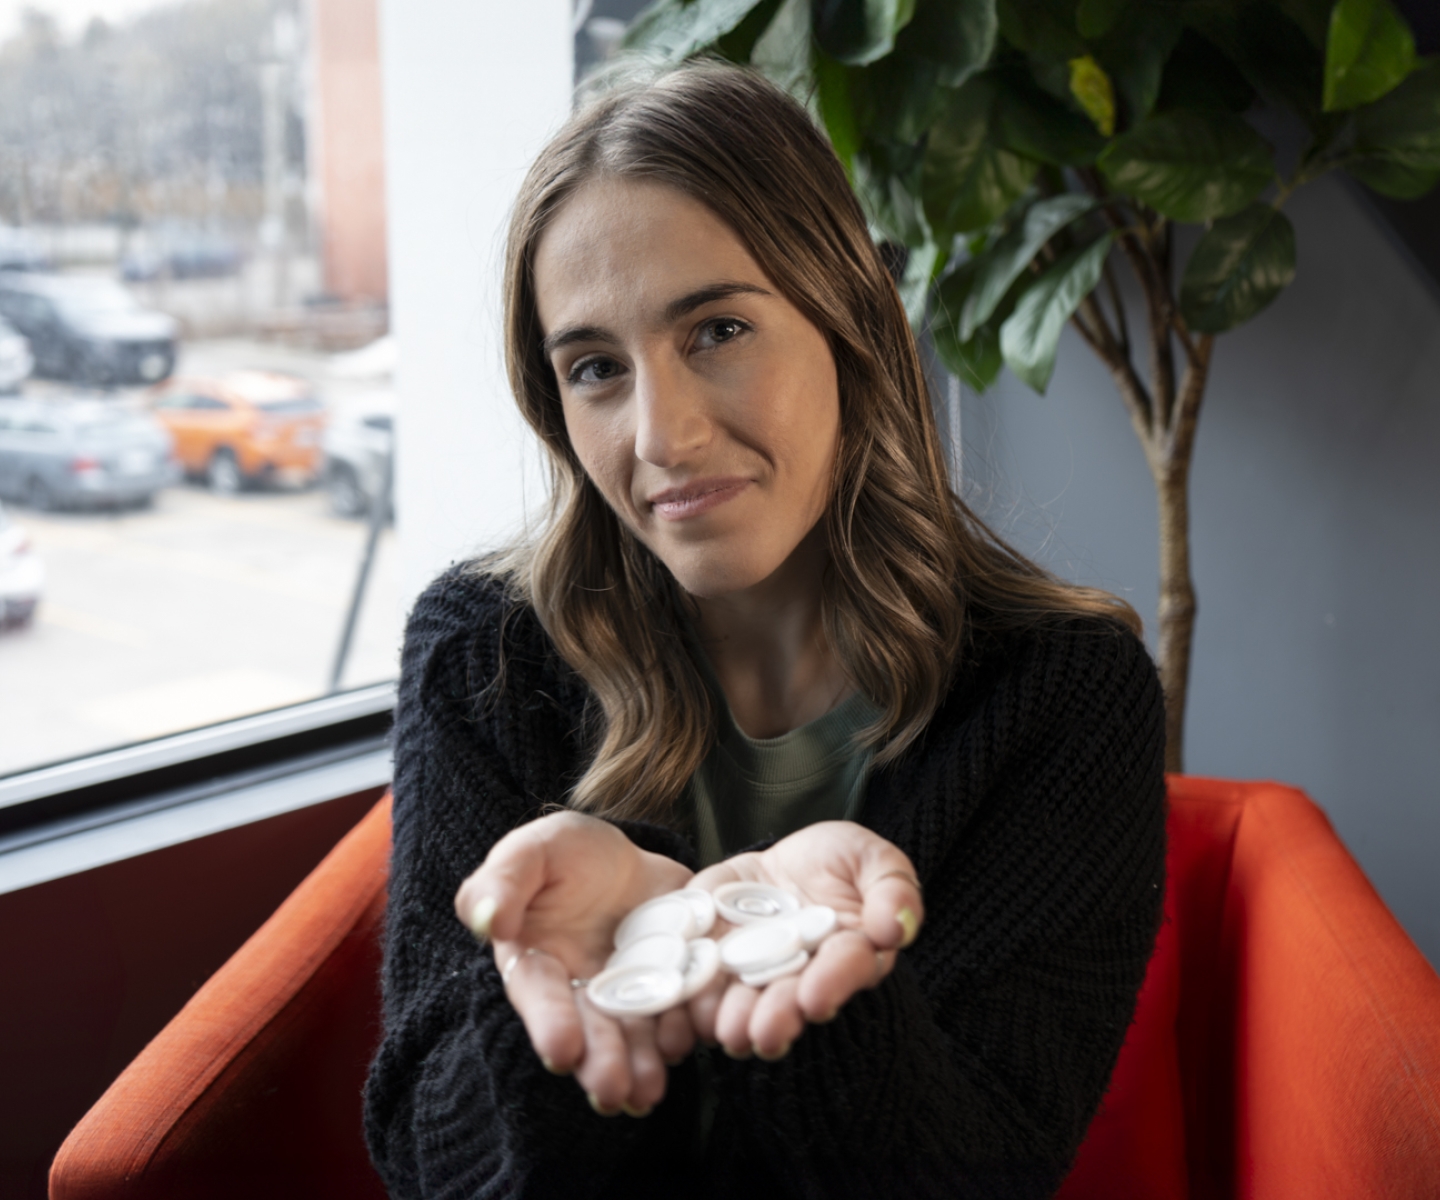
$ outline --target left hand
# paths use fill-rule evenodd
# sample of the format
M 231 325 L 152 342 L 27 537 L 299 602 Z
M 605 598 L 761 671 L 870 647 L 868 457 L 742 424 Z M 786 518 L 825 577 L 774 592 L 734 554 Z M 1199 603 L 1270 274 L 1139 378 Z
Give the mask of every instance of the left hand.
M 762 882 L 793 893 L 805 904 L 827 905 L 837 911 L 840 928 L 821 944 L 803 971 L 756 989 L 726 975 L 690 1002 L 690 1014 L 697 1036 L 719 1042 L 731 1057 L 781 1058 L 809 1022 L 828 1022 L 857 991 L 876 986 L 892 970 L 898 950 L 914 942 L 924 918 L 923 902 L 913 865 L 902 850 L 860 825 L 846 820 L 813 824 L 786 837 L 764 852 L 737 855 L 699 873 L 690 885 L 711 889 L 732 881 Z M 711 936 L 722 937 L 727 927 L 723 921 Z

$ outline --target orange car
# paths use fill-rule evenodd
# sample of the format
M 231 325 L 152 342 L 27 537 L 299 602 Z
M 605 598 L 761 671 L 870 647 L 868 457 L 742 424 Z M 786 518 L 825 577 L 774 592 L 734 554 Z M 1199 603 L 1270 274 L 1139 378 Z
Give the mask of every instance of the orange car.
M 219 378 L 178 377 L 167 382 L 151 401 L 152 412 L 173 435 L 176 456 L 187 473 L 205 478 L 212 490 L 227 494 L 240 490 L 246 483 L 285 474 L 313 481 L 322 467 L 321 437 L 328 415 L 308 383 L 292 376 L 258 371 L 238 371 Z

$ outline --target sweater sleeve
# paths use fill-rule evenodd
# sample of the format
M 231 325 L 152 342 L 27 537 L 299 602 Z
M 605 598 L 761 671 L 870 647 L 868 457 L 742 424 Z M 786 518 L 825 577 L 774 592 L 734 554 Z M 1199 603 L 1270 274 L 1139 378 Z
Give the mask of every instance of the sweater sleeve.
M 601 1194 L 629 1156 L 643 1150 L 643 1141 L 665 1136 L 663 1124 L 599 1118 L 573 1079 L 554 1077 L 543 1069 L 505 993 L 492 955 L 456 920 L 451 903 L 459 885 L 503 834 L 564 797 L 565 778 L 546 774 L 547 764 L 574 762 L 564 747 L 577 736 L 553 694 L 565 685 L 534 640 L 506 627 L 508 611 L 496 585 L 453 571 L 419 599 L 407 629 L 396 718 L 392 862 L 384 971 L 384 1035 L 365 1088 L 366 1132 L 372 1155 L 392 1197 L 587 1196 Z M 484 690 L 504 673 L 504 686 Z
M 1153 666 L 1138 639 L 1090 623 L 1036 637 L 1007 651 L 991 678 L 962 686 L 927 734 L 928 748 L 877 778 L 863 819 L 912 855 L 925 888 L 927 919 L 922 935 L 880 987 L 857 995 L 830 1025 L 810 1027 L 780 1063 L 721 1063 L 720 1082 L 731 1145 L 762 1157 L 795 1195 L 1037 1198 L 1052 1195 L 1068 1168 L 1102 1097 L 1134 1009 L 1159 922 L 1164 872 L 1163 705 Z

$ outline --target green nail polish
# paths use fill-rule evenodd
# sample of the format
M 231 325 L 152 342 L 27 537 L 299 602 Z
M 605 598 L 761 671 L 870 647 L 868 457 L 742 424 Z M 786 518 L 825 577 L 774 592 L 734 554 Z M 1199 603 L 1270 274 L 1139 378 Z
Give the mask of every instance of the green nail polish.
M 907 947 L 913 943 L 919 933 L 919 921 L 917 915 L 908 906 L 900 909 L 896 916 L 897 921 L 902 929 L 902 935 L 901 948 Z
M 634 1108 L 627 1103 L 621 1107 L 624 1114 L 633 1118 L 642 1118 L 648 1116 L 652 1109 L 650 1108 L 640 1109 Z
M 608 1108 L 602 1105 L 597 1096 L 593 1093 L 587 1093 L 587 1098 L 592 1109 L 599 1115 L 603 1117 L 613 1117 L 619 1114 L 620 1109 Z
M 769 1062 L 773 1062 L 781 1060 L 788 1054 L 791 1047 L 791 1043 L 786 1043 L 777 1050 L 773 1055 L 764 1053 L 757 1049 L 755 1055 L 763 1061 Z
M 474 935 L 480 940 L 488 940 L 490 936 L 490 927 L 497 908 L 497 903 L 492 896 L 484 896 L 473 907 L 470 914 L 469 927 Z

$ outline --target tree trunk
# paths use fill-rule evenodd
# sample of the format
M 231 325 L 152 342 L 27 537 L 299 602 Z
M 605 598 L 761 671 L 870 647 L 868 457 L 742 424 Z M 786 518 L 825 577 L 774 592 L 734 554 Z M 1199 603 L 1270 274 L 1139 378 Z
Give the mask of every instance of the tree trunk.
M 1160 583 L 1158 612 L 1157 661 L 1166 705 L 1166 771 L 1183 771 L 1184 722 L 1193 633 L 1197 605 L 1190 567 L 1188 493 L 1190 458 L 1188 445 L 1184 456 L 1168 455 L 1152 464 L 1159 513 Z

